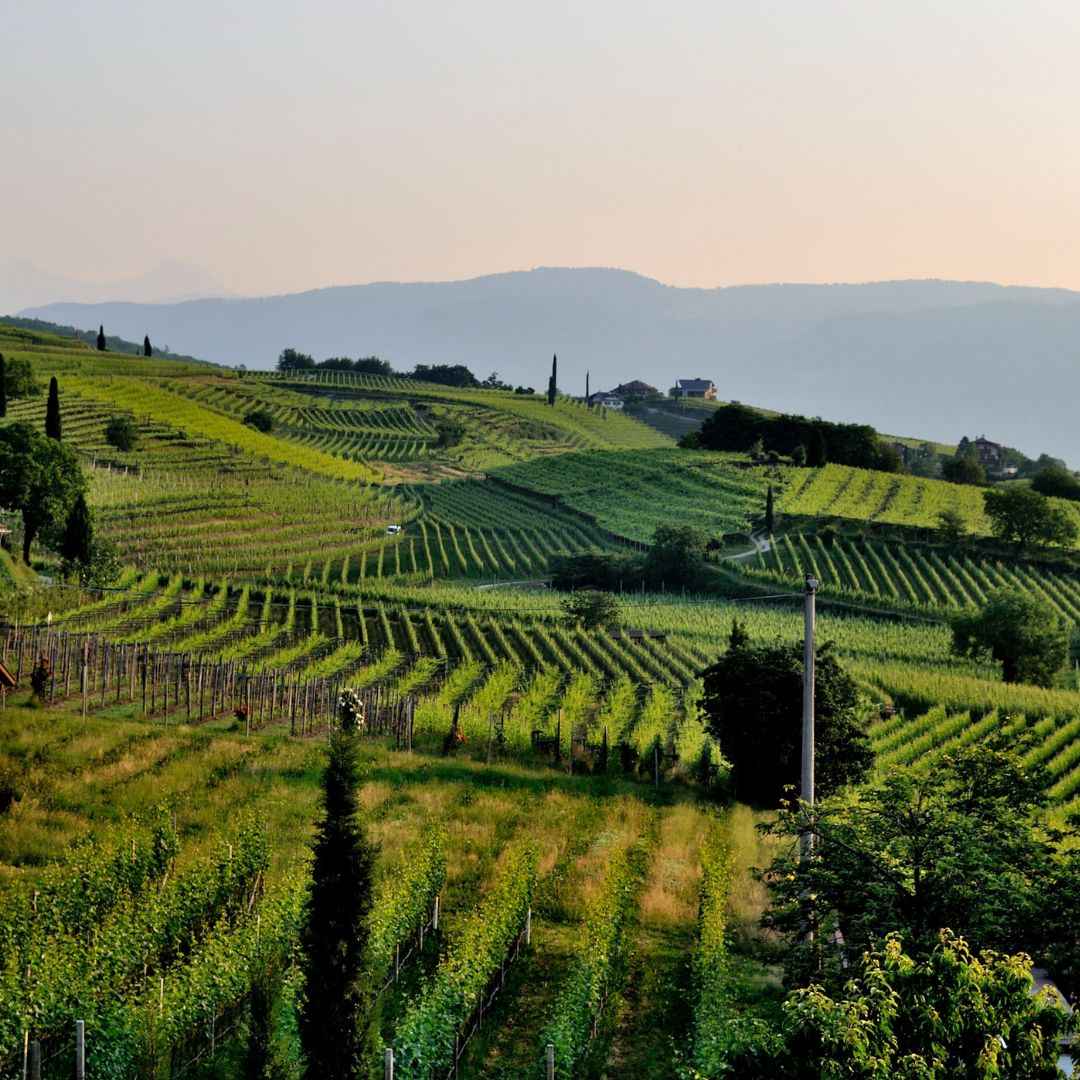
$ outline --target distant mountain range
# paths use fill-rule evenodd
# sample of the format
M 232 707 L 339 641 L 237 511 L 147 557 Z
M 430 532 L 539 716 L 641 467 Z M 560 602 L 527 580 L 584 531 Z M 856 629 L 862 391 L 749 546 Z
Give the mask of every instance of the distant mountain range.
M 229 295 L 220 281 L 200 267 L 174 260 L 162 262 L 142 274 L 117 280 L 87 281 L 49 272 L 24 259 L 0 259 L 0 314 L 10 314 L 32 305 L 39 305 L 45 302 L 100 303 L 120 300 L 146 303 L 155 302 L 176 302 L 196 298 Z
M 826 285 L 784 284 L 706 289 L 673 287 L 623 270 L 542 268 L 455 282 L 343 286 L 290 295 L 248 299 L 211 299 L 165 304 L 48 304 L 21 313 L 53 321 L 95 327 L 139 341 L 145 333 L 171 348 L 228 364 L 269 369 L 282 348 L 290 345 L 321 358 L 378 354 L 404 371 L 417 363 L 465 363 L 480 377 L 496 369 L 504 380 L 544 388 L 553 351 L 559 354 L 559 384 L 565 392 L 582 395 L 588 368 L 593 390 L 638 378 L 665 390 L 680 376 L 714 379 L 721 397 L 833 419 L 867 422 L 886 432 L 951 442 L 980 433 L 1036 456 L 1043 451 L 1080 464 L 1080 433 L 1075 422 L 1080 391 L 1080 292 L 935 280 Z

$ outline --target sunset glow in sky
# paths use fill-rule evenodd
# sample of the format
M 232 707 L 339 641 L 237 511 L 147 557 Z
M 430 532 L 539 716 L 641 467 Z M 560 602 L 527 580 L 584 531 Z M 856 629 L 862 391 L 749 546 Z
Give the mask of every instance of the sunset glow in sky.
M 281 3 L 274 0 L 176 3 L 41 0 L 6 4 L 0 86 L 0 257 L 26 259 L 52 272 L 101 281 L 136 274 L 169 259 L 205 267 L 231 292 L 251 294 L 384 279 L 447 279 L 539 265 L 616 265 L 683 285 L 947 277 L 1080 288 L 1080 138 L 1080 6 L 1072 0 L 839 0 L 517 3 L 500 0 Z

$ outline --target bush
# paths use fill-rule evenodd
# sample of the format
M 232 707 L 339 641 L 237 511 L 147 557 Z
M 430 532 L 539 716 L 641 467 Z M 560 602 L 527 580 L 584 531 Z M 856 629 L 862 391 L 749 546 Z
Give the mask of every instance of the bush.
M 1080 500 L 1080 479 L 1066 468 L 1054 465 L 1042 469 L 1033 479 L 1031 483 L 1032 489 L 1045 496 L 1053 496 L 1073 500 Z
M 269 433 L 273 430 L 274 424 L 274 419 L 271 413 L 267 410 L 262 408 L 258 408 L 247 413 L 244 418 L 244 423 L 248 426 L 258 431 L 265 433 Z
M 138 430 L 133 420 L 128 414 L 113 416 L 105 427 L 105 437 L 108 444 L 121 451 L 128 452 L 134 449 L 138 441 Z

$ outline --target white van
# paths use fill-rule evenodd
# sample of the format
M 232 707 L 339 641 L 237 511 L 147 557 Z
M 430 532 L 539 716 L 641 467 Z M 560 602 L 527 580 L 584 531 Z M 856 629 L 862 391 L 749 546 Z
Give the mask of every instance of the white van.
M 386 531 L 388 535 L 394 535 L 399 534 L 402 530 L 402 525 L 392 524 L 388 525 Z

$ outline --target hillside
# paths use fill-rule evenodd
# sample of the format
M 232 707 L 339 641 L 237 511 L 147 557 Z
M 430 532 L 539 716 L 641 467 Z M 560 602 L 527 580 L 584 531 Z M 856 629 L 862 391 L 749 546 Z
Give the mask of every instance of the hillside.
M 461 1080 L 531 1075 L 574 987 L 583 942 L 610 931 L 627 960 L 612 967 L 612 996 L 585 1010 L 582 1056 L 646 1080 L 670 1080 L 672 1044 L 714 1015 L 692 986 L 687 959 L 702 950 L 701 910 L 711 903 L 727 927 L 732 1001 L 747 1018 L 774 1023 L 780 995 L 773 944 L 758 928 L 765 897 L 752 874 L 776 849 L 754 829 L 770 812 L 726 802 L 731 769 L 702 721 L 703 670 L 725 650 L 736 618 L 755 642 L 800 641 L 804 576 L 819 577 L 818 634 L 857 682 L 877 780 L 1002 736 L 1036 766 L 1050 825 L 1080 812 L 1080 689 L 1067 669 L 1047 688 L 1002 683 L 999 665 L 954 654 L 948 620 L 1008 586 L 1045 601 L 1072 628 L 1080 628 L 1080 557 L 1071 552 L 1008 553 L 989 540 L 978 489 L 838 466 L 751 465 L 746 455 L 681 450 L 667 434 L 629 415 L 502 391 L 462 390 L 383 375 L 254 373 L 92 350 L 74 339 L 0 326 L 0 352 L 29 361 L 41 386 L 57 375 L 64 437 L 85 467 L 96 531 L 116 544 L 125 568 L 108 590 L 39 585 L 36 574 L 0 551 L 5 665 L 20 678 L 0 721 L 0 984 L 0 1072 L 17 1068 L 28 1029 L 62 1065 L 72 1025 L 94 1007 L 94 1051 L 137 1063 L 120 1076 L 205 1062 L 205 1075 L 238 1076 L 253 995 L 265 970 L 292 970 L 326 740 L 346 687 L 362 701 L 360 808 L 378 845 L 376 907 L 381 943 L 364 962 L 379 997 L 380 1040 L 400 1047 L 423 993 L 461 942 L 501 934 L 488 977 L 502 989 L 460 1059 Z M 661 581 L 656 592 L 620 587 L 617 616 L 593 628 L 568 619 L 546 580 L 555 555 L 638 555 L 658 526 L 692 524 L 725 545 L 688 589 Z M 5 421 L 44 425 L 45 395 L 10 400 Z M 936 513 L 954 507 L 971 533 L 960 549 L 943 544 Z M 131 416 L 139 441 L 123 452 L 104 438 L 109 419 Z M 280 997 L 277 1040 L 295 1058 L 295 1001 Z M 28 673 L 44 656 L 50 668 L 43 703 L 29 700 Z M 760 540 L 768 488 L 777 496 L 775 535 Z M 57 556 L 36 546 L 35 569 L 54 577 Z M 702 873 L 716 856 L 732 862 L 722 875 Z M 273 425 L 263 432 L 244 422 L 257 410 Z M 527 918 L 533 947 L 515 954 Z M 56 911 L 75 912 L 58 930 Z
M 980 432 L 1035 457 L 1044 452 L 1080 463 L 1080 447 L 1070 409 L 1078 388 L 1071 360 L 1080 348 L 1080 296 L 1069 291 L 943 281 L 907 281 L 849 285 L 770 285 L 707 289 L 679 289 L 626 271 L 541 269 L 458 282 L 345 286 L 277 297 L 195 301 L 178 304 L 55 304 L 29 309 L 22 314 L 85 327 L 104 325 L 136 341 L 145 333 L 184 351 L 254 368 L 270 368 L 283 346 L 296 346 L 319 357 L 376 353 L 405 371 L 418 362 L 464 363 L 483 376 L 493 369 L 512 382 L 543 387 L 552 350 L 563 360 L 563 390 L 581 395 L 588 368 L 594 390 L 637 378 L 666 390 L 677 376 L 710 376 L 724 397 L 836 420 L 868 422 L 883 431 L 949 443 Z

